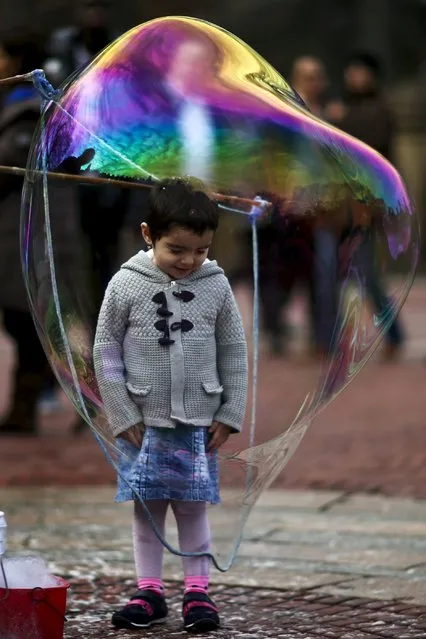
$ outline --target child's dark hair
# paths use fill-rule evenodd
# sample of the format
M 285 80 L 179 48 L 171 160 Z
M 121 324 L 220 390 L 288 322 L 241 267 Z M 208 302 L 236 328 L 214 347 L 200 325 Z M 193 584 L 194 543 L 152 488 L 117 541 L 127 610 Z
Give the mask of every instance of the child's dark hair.
M 181 179 L 165 179 L 158 183 L 151 189 L 146 222 L 149 228 L 153 244 L 174 227 L 182 227 L 190 230 L 201 236 L 207 230 L 216 231 L 219 223 L 219 209 L 217 204 L 209 198 L 207 194 Z

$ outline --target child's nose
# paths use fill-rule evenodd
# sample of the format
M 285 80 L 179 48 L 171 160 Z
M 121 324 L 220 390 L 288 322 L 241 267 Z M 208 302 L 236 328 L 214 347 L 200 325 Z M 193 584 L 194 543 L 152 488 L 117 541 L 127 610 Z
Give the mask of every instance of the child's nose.
M 184 257 L 183 256 L 182 262 L 181 262 L 184 267 L 190 267 L 193 265 L 194 261 L 194 257 L 192 255 L 188 255 Z

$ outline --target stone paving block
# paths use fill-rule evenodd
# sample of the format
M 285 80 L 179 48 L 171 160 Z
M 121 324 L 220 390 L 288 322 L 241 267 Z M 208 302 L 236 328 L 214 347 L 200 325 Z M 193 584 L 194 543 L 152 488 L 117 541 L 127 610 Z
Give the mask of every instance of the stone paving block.
M 311 574 L 328 572 L 334 574 L 342 579 L 351 579 L 369 577 L 376 577 L 397 578 L 402 575 L 406 574 L 399 570 L 394 570 L 390 568 L 373 566 L 368 569 L 354 564 L 334 564 L 325 562 L 303 561 L 288 559 L 281 560 L 264 558 L 265 559 L 246 559 L 242 558 L 243 564 L 248 572 L 254 571 L 261 567 L 264 567 L 275 572 L 297 572 L 300 574 Z M 411 576 L 406 577 L 411 580 Z M 419 577 L 415 576 L 416 580 Z
M 56 504 L 59 505 L 65 503 L 71 507 L 72 504 L 86 504 L 90 505 L 99 504 L 103 504 L 107 505 L 113 503 L 115 492 L 115 487 L 107 485 L 95 486 L 91 485 L 70 487 L 58 486 L 43 486 L 38 486 L 12 487 L 0 488 L 0 504 L 8 504 L 12 505 L 17 502 L 30 504 L 35 502 L 39 503 L 42 502 L 48 505 Z
M 95 525 L 91 526 L 60 527 L 52 526 L 42 531 L 38 532 L 33 529 L 29 533 L 22 530 L 10 532 L 8 546 L 18 552 L 24 538 L 28 546 L 41 551 L 53 551 L 65 548 L 71 553 L 82 548 L 89 551 L 104 550 L 120 550 L 131 553 L 132 547 L 132 541 L 131 530 L 113 526 L 109 527 Z
M 410 576 L 410 577 L 423 579 L 426 578 L 426 563 L 424 560 L 423 563 L 416 565 L 411 567 L 406 570 L 406 574 Z
M 406 547 L 403 552 L 396 553 L 392 550 L 383 549 L 331 549 L 324 546 L 316 546 L 300 545 L 292 543 L 273 543 L 270 539 L 262 542 L 252 543 L 244 541 L 241 545 L 239 552 L 239 557 L 267 557 L 272 560 L 296 560 L 302 563 L 307 561 L 311 562 L 316 561 L 322 564 L 328 563 L 347 566 L 352 565 L 368 573 L 370 568 L 381 567 L 395 569 L 404 569 L 415 564 L 419 564 L 426 561 L 425 553 L 416 552 L 414 548 L 412 553 L 408 552 L 410 549 Z
M 286 518 L 282 526 L 284 534 L 290 531 L 310 531 L 334 533 L 356 533 L 386 536 L 387 535 L 410 538 L 409 536 L 426 537 L 426 521 L 419 521 L 377 520 L 367 516 L 363 517 L 360 515 L 356 517 L 346 516 L 336 516 L 332 513 L 321 515 L 314 513 L 307 513 L 302 516 L 293 513 L 291 517 Z M 281 541 L 280 531 L 276 530 L 269 538 L 274 541 Z
M 31 506 L 19 504 L 13 504 L 5 505 L 0 499 L 0 510 L 5 510 L 7 513 L 7 522 L 9 527 L 16 528 L 21 528 L 26 526 L 35 527 L 43 525 L 43 513 L 39 506 Z
M 271 570 L 259 567 L 249 573 L 246 566 L 241 566 L 237 564 L 230 572 L 224 574 L 214 571 L 211 577 L 211 581 L 216 584 L 223 583 L 230 585 L 241 585 L 251 587 L 261 587 L 281 589 L 307 589 L 320 586 L 321 585 L 338 584 L 346 578 L 332 573 L 319 572 L 317 573 L 305 573 L 287 570 Z M 176 572 L 173 572 L 173 578 L 176 578 Z
M 397 535 L 371 535 L 367 527 L 363 532 L 352 533 L 344 531 L 329 531 L 322 530 L 316 531 L 291 529 L 287 530 L 280 529 L 274 529 L 264 536 L 256 537 L 254 535 L 245 537 L 246 541 L 267 542 L 271 539 L 275 543 L 274 537 L 275 533 L 279 533 L 279 543 L 286 544 L 292 544 L 296 542 L 305 545 L 314 546 L 320 546 L 331 550 L 380 549 L 397 552 L 414 552 L 423 553 L 426 557 L 426 537 L 410 535 L 408 537 L 404 537 Z
M 396 577 L 368 577 L 349 580 L 333 586 L 328 585 L 324 588 L 320 588 L 319 592 L 341 596 L 353 597 L 362 596 L 366 596 L 377 599 L 388 599 L 392 598 L 414 603 L 423 604 L 426 600 L 426 579 L 412 580 L 401 576 L 400 578 Z
M 280 509 L 297 510 L 311 509 L 315 510 L 320 509 L 342 497 L 344 493 L 340 491 L 322 490 L 314 491 L 286 490 L 272 489 L 262 494 L 257 503 L 256 507 L 261 508 L 264 515 L 263 509 L 267 509 L 276 507 Z
M 404 521 L 408 520 L 413 521 L 419 520 L 425 523 L 426 519 L 426 502 L 420 500 L 397 498 L 389 498 L 377 495 L 351 494 L 341 501 L 337 501 L 330 507 L 334 515 L 355 515 L 360 512 L 364 514 L 370 513 L 376 519 L 386 518 L 388 520 L 400 520 Z
M 79 505 L 72 508 L 64 507 L 59 505 L 53 508 L 46 509 L 45 513 L 44 522 L 46 526 L 50 526 L 65 525 L 69 524 L 74 525 L 83 525 L 88 522 L 94 525 L 106 525 L 110 524 L 113 526 L 127 522 L 131 526 L 132 512 L 132 507 L 130 504 L 122 507 L 118 507 L 114 504 L 110 505 L 96 505 Z

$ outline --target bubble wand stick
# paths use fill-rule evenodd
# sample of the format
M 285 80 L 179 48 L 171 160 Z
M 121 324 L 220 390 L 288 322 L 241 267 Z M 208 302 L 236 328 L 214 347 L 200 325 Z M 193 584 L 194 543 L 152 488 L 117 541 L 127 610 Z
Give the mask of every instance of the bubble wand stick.
M 72 181 L 82 184 L 103 185 L 107 185 L 111 184 L 122 188 L 137 189 L 149 189 L 153 188 L 153 184 L 148 184 L 123 180 L 119 180 L 111 178 L 105 178 L 81 174 L 71 174 L 58 172 L 46 171 L 48 178 L 61 181 Z M 259 200 L 246 198 L 218 193 L 213 192 L 212 195 L 218 202 L 228 202 L 238 204 L 242 204 L 248 207 L 259 207 Z M 9 166 L 0 165 L 0 173 L 9 174 L 17 176 L 28 177 L 27 170 L 21 167 Z M 43 171 L 37 171 L 31 170 L 32 175 L 42 176 Z M 270 203 L 262 200 L 264 207 L 269 207 Z

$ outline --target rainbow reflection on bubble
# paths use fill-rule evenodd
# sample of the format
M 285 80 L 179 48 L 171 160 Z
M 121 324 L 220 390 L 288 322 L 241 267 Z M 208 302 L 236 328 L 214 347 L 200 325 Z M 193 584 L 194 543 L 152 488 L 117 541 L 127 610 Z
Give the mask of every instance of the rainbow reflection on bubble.
M 55 169 L 69 156 L 79 157 L 89 147 L 95 152 L 89 166 L 91 171 L 110 176 L 138 179 L 167 177 L 187 173 L 205 179 L 216 190 L 232 190 L 245 193 L 270 192 L 284 199 L 298 199 L 299 189 L 308 190 L 317 206 L 330 206 L 329 199 L 337 200 L 339 187 L 348 186 L 356 197 L 383 203 L 394 212 L 409 212 L 410 204 L 398 173 L 374 150 L 316 118 L 305 109 L 300 99 L 275 70 L 240 40 L 208 23 L 182 18 L 163 18 L 135 28 L 111 45 L 68 87 L 47 124 L 49 143 L 49 168 Z M 183 101 L 206 106 L 215 132 L 214 139 L 206 140 L 205 154 L 210 144 L 214 146 L 214 161 L 205 167 L 200 149 L 194 166 L 189 162 L 177 116 Z M 197 125 L 195 107 L 193 125 Z M 198 122 L 201 132 L 205 123 Z

